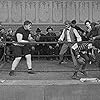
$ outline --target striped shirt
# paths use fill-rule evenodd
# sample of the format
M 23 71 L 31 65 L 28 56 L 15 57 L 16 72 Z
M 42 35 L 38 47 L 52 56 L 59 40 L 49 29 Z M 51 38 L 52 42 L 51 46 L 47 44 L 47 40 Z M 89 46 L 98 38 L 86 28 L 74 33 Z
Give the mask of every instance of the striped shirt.
M 75 49 L 75 54 L 78 55 L 79 55 L 79 53 L 83 51 L 87 51 L 88 49 L 88 44 L 90 43 L 83 43 L 81 44 L 78 45 L 78 48 Z

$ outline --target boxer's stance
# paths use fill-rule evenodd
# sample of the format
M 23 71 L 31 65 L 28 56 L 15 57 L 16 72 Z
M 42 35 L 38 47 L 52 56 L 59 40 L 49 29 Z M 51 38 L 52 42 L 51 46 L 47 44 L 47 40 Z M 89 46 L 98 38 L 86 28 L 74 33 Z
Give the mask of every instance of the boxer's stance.
M 27 62 L 28 70 L 29 75 L 30 74 L 34 74 L 34 72 L 32 70 L 31 53 L 30 52 L 30 44 L 27 44 L 29 41 L 30 40 L 32 39 L 30 31 L 31 29 L 32 23 L 29 21 L 25 21 L 23 26 L 19 27 L 16 32 L 14 37 L 16 42 L 22 42 L 26 44 L 22 44 L 18 43 L 14 44 L 14 54 L 15 58 L 12 64 L 12 67 L 10 72 L 9 75 L 12 76 L 14 75 L 15 68 L 16 68 L 22 57 L 23 56 L 25 56 Z

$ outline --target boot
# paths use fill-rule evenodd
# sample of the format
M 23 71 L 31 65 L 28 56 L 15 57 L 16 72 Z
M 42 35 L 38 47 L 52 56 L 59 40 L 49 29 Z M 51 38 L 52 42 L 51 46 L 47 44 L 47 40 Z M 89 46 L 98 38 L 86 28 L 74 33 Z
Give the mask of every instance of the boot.
M 59 57 L 60 61 L 59 59 L 59 63 L 60 65 L 63 61 L 63 55 L 60 55 Z
M 10 76 L 14 76 L 15 74 L 14 75 L 14 70 L 11 70 L 9 74 Z
M 35 74 L 35 73 L 32 69 L 28 69 L 28 74 Z
M 85 76 L 87 76 L 87 74 L 85 70 L 85 66 L 87 65 L 82 65 L 80 72 Z
M 87 77 L 87 74 L 85 70 L 81 70 L 80 72 L 85 76 Z
M 80 80 L 78 79 L 80 79 L 77 75 L 77 73 L 79 72 L 75 71 L 72 77 L 72 79 Z

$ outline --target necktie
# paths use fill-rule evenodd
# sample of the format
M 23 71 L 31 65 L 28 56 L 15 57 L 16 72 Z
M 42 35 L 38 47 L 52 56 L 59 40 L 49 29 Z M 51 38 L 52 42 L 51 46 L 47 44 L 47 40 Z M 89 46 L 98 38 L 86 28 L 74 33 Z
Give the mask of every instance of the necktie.
M 70 29 L 66 28 L 65 31 L 66 29 L 66 31 Z

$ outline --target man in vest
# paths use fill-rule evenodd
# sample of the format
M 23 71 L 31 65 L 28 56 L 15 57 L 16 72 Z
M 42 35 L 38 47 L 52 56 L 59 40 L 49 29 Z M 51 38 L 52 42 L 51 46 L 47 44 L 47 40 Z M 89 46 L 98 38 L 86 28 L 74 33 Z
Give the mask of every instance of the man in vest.
M 75 42 L 75 36 L 77 40 L 77 42 L 82 41 L 81 37 L 75 28 L 71 27 L 71 22 L 69 21 L 65 21 L 64 25 L 65 23 L 65 28 L 64 28 L 62 33 L 59 39 L 58 38 L 58 42 L 60 42 L 64 40 L 68 42 Z M 60 60 L 59 59 L 59 64 L 61 64 L 63 60 L 63 55 L 65 54 L 68 49 L 68 47 L 70 47 L 74 44 L 70 43 L 67 43 L 69 44 L 64 43 L 59 54 Z M 71 51 L 72 59 L 75 67 L 76 65 L 77 67 L 77 62 L 74 55 L 72 51 L 72 49 L 70 49 Z

